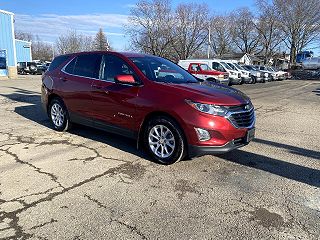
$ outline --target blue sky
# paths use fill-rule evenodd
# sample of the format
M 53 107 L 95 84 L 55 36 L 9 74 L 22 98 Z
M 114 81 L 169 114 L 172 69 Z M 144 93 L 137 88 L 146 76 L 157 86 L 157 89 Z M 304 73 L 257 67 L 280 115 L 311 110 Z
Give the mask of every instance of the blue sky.
M 130 9 L 137 1 L 118 0 L 112 1 L 90 0 L 62 0 L 46 1 L 34 0 L 30 1 L 22 0 L 0 0 L 0 9 L 15 13 L 15 27 L 17 30 L 29 32 L 39 35 L 42 40 L 54 43 L 59 35 L 66 32 L 71 29 L 74 29 L 81 33 L 88 35 L 94 35 L 101 26 L 105 31 L 112 46 L 117 50 L 126 50 L 129 46 L 128 40 L 124 34 L 123 25 L 127 22 L 127 18 L 130 13 Z M 208 4 L 212 13 L 225 13 L 240 7 L 249 7 L 254 10 L 255 6 L 254 0 L 211 0 L 202 2 Z M 181 1 L 173 0 L 173 6 L 181 3 L 194 2 L 203 3 L 194 0 L 190 1 Z

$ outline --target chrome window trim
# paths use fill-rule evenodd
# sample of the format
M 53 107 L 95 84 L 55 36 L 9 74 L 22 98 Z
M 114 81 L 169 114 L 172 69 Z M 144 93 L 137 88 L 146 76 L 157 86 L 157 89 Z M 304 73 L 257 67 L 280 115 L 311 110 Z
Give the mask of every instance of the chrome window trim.
M 107 80 L 100 78 L 94 78 L 83 76 L 78 75 L 69 73 L 65 71 L 65 68 L 77 57 L 79 56 L 75 56 L 61 69 L 61 73 L 62 72 L 70 76 L 80 77 L 93 80 L 101 81 L 111 83 L 117 83 L 114 81 Z M 122 84 L 121 85 L 129 86 L 133 86 L 135 85 L 127 84 Z M 138 86 L 140 86 L 144 85 L 142 84 L 140 85 Z
M 61 72 L 62 72 L 70 76 L 80 77 L 93 80 L 97 80 L 107 82 L 115 83 L 115 81 L 111 81 L 98 78 L 94 78 L 78 75 L 69 73 L 65 71 L 65 68 L 77 57 L 79 56 L 75 56 L 66 64 L 65 65 L 61 70 Z

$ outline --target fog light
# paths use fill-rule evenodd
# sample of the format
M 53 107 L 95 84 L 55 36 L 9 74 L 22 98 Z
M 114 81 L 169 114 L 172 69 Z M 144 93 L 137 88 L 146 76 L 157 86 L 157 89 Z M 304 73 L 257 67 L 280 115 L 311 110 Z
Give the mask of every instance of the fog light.
M 207 130 L 199 128 L 195 128 L 199 141 L 205 141 L 210 140 L 211 137 L 209 132 Z

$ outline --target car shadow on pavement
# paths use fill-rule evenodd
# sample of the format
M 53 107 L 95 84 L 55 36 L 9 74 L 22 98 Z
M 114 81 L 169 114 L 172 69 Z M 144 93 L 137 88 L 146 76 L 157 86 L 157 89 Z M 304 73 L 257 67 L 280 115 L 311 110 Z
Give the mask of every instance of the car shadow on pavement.
M 317 90 L 311 91 L 314 93 L 318 96 L 320 96 L 320 88 L 315 89 Z
M 222 159 L 236 163 L 253 168 L 257 169 L 289 179 L 317 187 L 320 187 L 320 170 L 314 169 L 307 167 L 288 162 L 257 154 L 240 150 L 234 150 L 234 151 L 218 156 Z
M 0 96 L 5 97 L 13 101 L 21 103 L 26 103 L 29 105 L 18 106 L 20 107 L 15 107 L 15 112 L 23 117 L 33 121 L 42 125 L 48 127 L 50 126 L 50 122 L 47 116 L 43 110 L 41 104 L 41 97 L 39 93 L 23 89 L 11 87 L 11 89 L 15 89 L 14 93 L 8 94 L 0 94 Z
M 281 143 L 274 142 L 262 139 L 256 138 L 253 141 L 258 143 L 268 145 L 273 146 L 277 148 L 282 148 L 288 150 L 290 153 L 298 155 L 316 159 L 316 160 L 320 160 L 320 152 L 303 148 L 298 147 L 285 144 Z

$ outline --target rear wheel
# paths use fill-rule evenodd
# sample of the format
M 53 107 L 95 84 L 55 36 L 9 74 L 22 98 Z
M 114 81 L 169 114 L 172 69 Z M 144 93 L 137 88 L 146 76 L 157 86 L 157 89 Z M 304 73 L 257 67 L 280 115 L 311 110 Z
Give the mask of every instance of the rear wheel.
M 157 117 L 150 120 L 147 125 L 144 132 L 144 144 L 149 154 L 156 160 L 160 163 L 167 165 L 172 164 L 181 160 L 186 156 L 186 145 L 183 133 L 177 123 L 171 119 L 167 117 Z
M 49 108 L 48 110 L 50 119 L 56 131 L 68 131 L 70 128 L 71 127 L 69 115 L 67 109 L 64 104 L 62 100 L 58 98 L 54 98 L 50 103 Z

